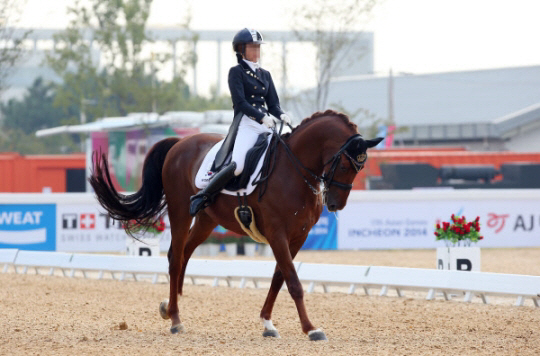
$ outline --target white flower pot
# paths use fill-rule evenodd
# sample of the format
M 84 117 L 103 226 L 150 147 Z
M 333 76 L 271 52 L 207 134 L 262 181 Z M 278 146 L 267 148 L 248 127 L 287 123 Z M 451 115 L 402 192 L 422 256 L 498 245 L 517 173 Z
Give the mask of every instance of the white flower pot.
M 209 253 L 209 244 L 201 244 L 195 249 L 192 256 L 198 257 L 203 256 L 207 256 Z
M 448 270 L 471 271 L 479 272 L 481 269 L 481 256 L 479 247 L 439 247 L 437 250 L 437 269 Z
M 220 251 L 220 246 L 222 245 L 218 244 L 217 244 L 212 243 L 208 244 L 208 255 L 211 256 L 216 256 L 218 255 Z
M 129 237 L 126 238 L 126 255 L 133 256 L 143 256 L 160 257 L 160 236 L 154 236 L 152 237 L 146 237 L 142 238 L 142 242 Z
M 259 245 L 260 251 L 260 255 L 266 257 L 271 257 L 273 256 L 273 252 L 271 247 L 270 246 L 270 245 L 265 244 L 261 244 Z
M 229 257 L 233 257 L 237 256 L 237 243 L 233 243 L 235 242 L 231 243 L 226 243 L 225 246 L 226 255 Z
M 244 243 L 244 255 L 247 257 L 254 257 L 256 253 L 256 249 L 257 245 L 256 243 Z

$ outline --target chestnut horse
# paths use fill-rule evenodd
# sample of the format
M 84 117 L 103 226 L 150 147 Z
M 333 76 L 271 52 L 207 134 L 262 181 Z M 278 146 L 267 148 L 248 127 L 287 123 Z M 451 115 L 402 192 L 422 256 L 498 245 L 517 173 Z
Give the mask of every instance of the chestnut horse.
M 376 146 L 382 139 L 365 140 L 358 134 L 357 127 L 343 114 L 329 110 L 323 113 L 319 112 L 306 119 L 289 134 L 283 135 L 275 151 L 276 159 L 273 171 L 267 181 L 266 194 L 258 199 L 259 186 L 248 198 L 248 205 L 252 207 L 258 229 L 267 240 L 273 251 L 277 264 L 269 292 L 260 314 L 264 328 L 263 336 L 280 337 L 271 320 L 273 305 L 284 281 L 296 305 L 303 331 L 312 340 L 326 340 L 326 335 L 309 321 L 303 298 L 303 290 L 292 261 L 305 241 L 312 226 L 319 220 L 325 202 L 329 211 L 336 211 L 345 207 L 354 178 L 365 162 L 367 149 Z M 183 331 L 178 308 L 178 295 L 182 295 L 184 275 L 188 261 L 196 247 L 204 241 L 218 224 L 239 234 L 245 235 L 234 216 L 234 210 L 238 205 L 238 197 L 219 194 L 213 204 L 198 213 L 192 226 L 192 218 L 189 213 L 190 197 L 198 191 L 194 183 L 196 173 L 205 155 L 223 136 L 212 134 L 197 134 L 183 139 L 168 138 L 156 143 L 148 153 L 143 166 L 143 183 L 139 191 L 130 195 L 124 195 L 117 192 L 111 183 L 106 155 L 96 155 L 93 174 L 90 181 L 98 200 L 113 218 L 128 224 L 136 221 L 139 225 L 150 226 L 168 208 L 172 237 L 169 253 L 170 296 L 168 302 L 162 302 L 159 309 L 163 318 L 172 320 L 171 333 Z

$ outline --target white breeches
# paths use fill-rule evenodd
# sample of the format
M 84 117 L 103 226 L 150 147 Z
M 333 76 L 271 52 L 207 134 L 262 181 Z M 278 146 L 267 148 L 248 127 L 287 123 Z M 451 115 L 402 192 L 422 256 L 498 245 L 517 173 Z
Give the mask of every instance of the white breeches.
M 264 125 L 256 122 L 245 115 L 243 115 L 240 122 L 232 154 L 232 161 L 236 162 L 237 167 L 234 173 L 237 176 L 241 174 L 244 168 L 245 160 L 248 150 L 252 148 L 255 144 L 259 135 L 265 132 L 271 132 L 273 131 Z

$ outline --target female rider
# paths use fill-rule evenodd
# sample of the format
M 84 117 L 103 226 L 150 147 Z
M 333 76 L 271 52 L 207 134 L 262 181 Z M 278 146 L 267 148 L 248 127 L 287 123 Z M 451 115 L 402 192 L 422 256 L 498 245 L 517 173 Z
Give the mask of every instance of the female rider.
M 260 57 L 260 45 L 264 43 L 262 35 L 256 30 L 244 28 L 236 34 L 233 40 L 233 49 L 236 53 L 238 64 L 229 70 L 228 82 L 234 109 L 234 120 L 226 140 L 233 140 L 232 158 L 229 164 L 216 167 L 217 157 L 214 167 L 220 170 L 214 175 L 205 189 L 190 198 L 190 213 L 193 217 L 199 211 L 209 205 L 216 194 L 223 189 L 230 179 L 241 174 L 244 168 L 244 163 L 247 151 L 253 147 L 261 133 L 270 132 L 275 125 L 277 118 L 290 125 L 292 120 L 281 110 L 277 93 L 271 76 L 269 72 L 261 68 L 258 62 Z

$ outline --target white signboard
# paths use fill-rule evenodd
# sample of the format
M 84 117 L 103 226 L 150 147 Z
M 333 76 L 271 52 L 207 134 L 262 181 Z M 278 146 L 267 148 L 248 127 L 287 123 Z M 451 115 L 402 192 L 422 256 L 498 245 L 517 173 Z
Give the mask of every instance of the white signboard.
M 76 205 L 68 204 L 57 204 L 57 228 L 56 251 L 90 252 L 105 251 L 125 251 L 126 239 L 127 235 L 119 223 L 110 218 L 108 214 L 103 213 L 103 209 L 99 209 L 99 204 L 89 204 Z
M 97 252 L 102 251 L 111 252 L 116 251 L 121 252 L 125 252 L 126 248 L 126 239 L 131 239 L 117 221 L 111 219 L 109 215 L 104 212 L 97 202 L 77 205 L 67 204 L 57 204 L 57 210 L 56 251 L 84 252 Z M 168 219 L 166 220 L 167 229 L 159 236 L 164 237 L 166 241 L 160 244 L 162 251 L 167 251 L 170 245 L 170 236 Z
M 461 192 L 454 191 L 444 192 L 438 200 L 435 192 L 409 192 L 410 202 L 402 195 L 393 200 L 391 196 L 377 201 L 365 201 L 361 202 L 354 198 L 349 202 L 344 210 L 339 213 L 338 226 L 338 249 L 397 249 L 430 248 L 445 246 L 443 242 L 437 242 L 434 235 L 435 225 L 444 221 L 450 222 L 450 215 L 465 215 L 470 221 L 480 216 L 481 234 L 485 237 L 477 246 L 482 247 L 525 247 L 540 246 L 540 199 L 512 197 L 511 193 L 498 199 L 477 191 Z M 490 191 L 496 196 L 498 191 Z M 468 199 L 462 199 L 468 194 Z
M 470 221 L 480 216 L 481 234 L 485 237 L 478 247 L 540 247 L 540 189 L 522 190 L 495 190 L 391 191 L 351 191 L 346 208 L 338 213 L 337 234 L 337 249 L 401 249 L 445 247 L 444 242 L 435 242 L 434 229 L 436 223 L 449 221 L 452 214 L 466 216 Z M 108 216 L 92 194 L 80 193 L 51 193 L 47 194 L 0 194 L 0 246 L 5 247 L 80 252 L 125 252 L 127 234 L 120 225 Z M 168 252 L 171 237 L 168 218 L 165 217 L 166 230 L 159 235 L 161 252 Z M 47 229 L 47 237 L 44 243 L 40 229 Z

